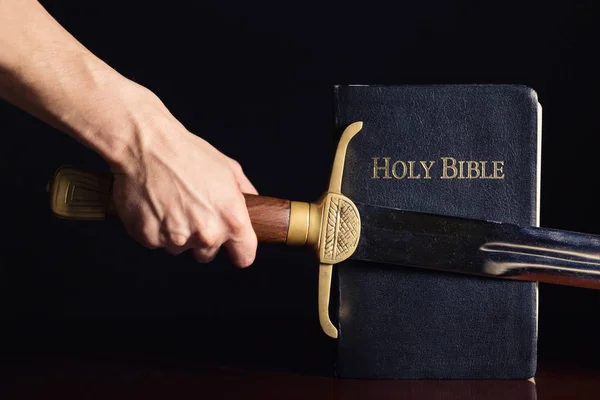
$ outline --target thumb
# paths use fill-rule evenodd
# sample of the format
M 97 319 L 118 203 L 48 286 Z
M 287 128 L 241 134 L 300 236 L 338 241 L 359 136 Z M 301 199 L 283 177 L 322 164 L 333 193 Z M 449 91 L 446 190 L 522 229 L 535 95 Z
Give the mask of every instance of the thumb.
M 230 162 L 231 168 L 234 174 L 234 176 L 239 188 L 242 193 L 258 195 L 258 191 L 250 181 L 245 174 L 241 166 L 237 161 L 230 158 Z

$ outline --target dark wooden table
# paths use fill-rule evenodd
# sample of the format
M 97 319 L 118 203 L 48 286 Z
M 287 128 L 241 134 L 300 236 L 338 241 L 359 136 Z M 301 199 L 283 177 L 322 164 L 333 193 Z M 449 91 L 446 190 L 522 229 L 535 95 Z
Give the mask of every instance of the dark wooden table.
M 471 399 L 508 400 L 600 399 L 600 356 L 598 319 L 587 315 L 542 319 L 538 368 L 534 383 L 525 380 L 513 381 L 433 381 L 336 379 L 329 376 L 334 360 L 333 342 L 324 336 L 316 320 L 310 316 L 303 319 L 293 316 L 286 320 L 251 315 L 246 318 L 209 320 L 205 319 L 160 319 L 144 322 L 140 320 L 115 322 L 111 320 L 34 323 L 26 320 L 5 320 L 0 338 L 0 399 L 151 399 L 155 398 L 234 399 L 336 399 L 467 400 Z M 286 327 L 284 336 L 279 333 L 282 326 Z
M 29 357 L 3 359 L 1 364 L 0 399 L 151 399 L 155 398 L 246 399 L 397 399 L 438 399 L 442 400 L 465 399 L 506 399 L 515 400 L 536 399 L 541 400 L 564 399 L 600 399 L 600 368 L 587 367 L 570 362 L 552 362 L 540 363 L 534 383 L 527 381 L 380 381 L 345 379 L 235 367 L 169 363 L 117 360 L 87 360 L 72 358 Z

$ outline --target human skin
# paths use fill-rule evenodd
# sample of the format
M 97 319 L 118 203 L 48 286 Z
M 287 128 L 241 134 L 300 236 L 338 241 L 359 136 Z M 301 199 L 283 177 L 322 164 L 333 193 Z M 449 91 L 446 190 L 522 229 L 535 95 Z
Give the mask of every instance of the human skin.
M 244 173 L 238 162 L 226 156 L 205 140 L 187 130 L 170 112 L 154 93 L 120 74 L 88 50 L 54 19 L 36 0 L 0 0 L 0 97 L 72 137 L 99 154 L 105 160 L 114 174 L 114 198 L 118 214 L 129 234 L 146 247 L 163 249 L 175 255 L 190 250 L 199 262 L 210 262 L 222 246 L 226 248 L 233 264 L 243 268 L 252 265 L 256 254 L 257 238 L 250 221 L 243 194 L 257 194 L 256 190 Z

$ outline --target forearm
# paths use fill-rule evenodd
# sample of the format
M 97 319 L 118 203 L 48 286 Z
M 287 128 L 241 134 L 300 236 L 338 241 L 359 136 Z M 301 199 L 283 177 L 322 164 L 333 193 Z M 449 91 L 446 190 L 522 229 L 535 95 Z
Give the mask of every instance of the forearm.
M 0 97 L 72 136 L 101 155 L 110 162 L 119 162 L 115 159 L 127 150 L 134 138 L 135 127 L 129 114 L 127 98 L 137 85 L 126 79 L 90 52 L 57 23 L 36 0 L 0 0 Z

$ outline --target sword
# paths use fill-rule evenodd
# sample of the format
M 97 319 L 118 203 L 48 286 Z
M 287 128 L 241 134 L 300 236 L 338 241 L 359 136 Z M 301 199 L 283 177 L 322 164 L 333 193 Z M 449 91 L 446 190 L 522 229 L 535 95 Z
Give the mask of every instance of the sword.
M 315 202 L 304 202 L 245 194 L 245 198 L 251 221 L 259 242 L 305 246 L 313 252 L 319 263 L 318 294 L 318 314 L 321 327 L 329 337 L 338 338 L 338 331 L 329 318 L 329 305 L 333 265 L 352 259 L 406 267 L 420 268 L 500 279 L 532 281 L 587 288 L 600 289 L 600 236 L 568 231 L 457 217 L 409 211 L 354 202 L 340 192 L 347 146 L 352 139 L 363 127 L 360 121 L 349 125 L 344 131 L 338 143 L 327 191 Z M 50 195 L 51 209 L 56 217 L 80 220 L 101 220 L 116 214 L 111 192 L 113 177 L 109 174 L 98 174 L 66 166 L 58 169 L 47 188 Z

